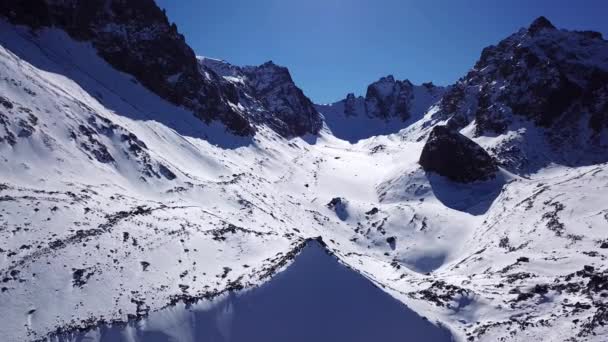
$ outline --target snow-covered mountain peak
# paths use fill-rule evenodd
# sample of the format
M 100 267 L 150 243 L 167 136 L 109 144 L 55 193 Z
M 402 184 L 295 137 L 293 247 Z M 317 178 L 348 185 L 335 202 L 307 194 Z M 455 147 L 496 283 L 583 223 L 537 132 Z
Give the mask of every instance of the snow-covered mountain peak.
M 496 45 L 485 48 L 473 69 L 453 86 L 441 100 L 440 110 L 433 116 L 433 120 L 450 121 L 450 125 L 461 129 L 468 126 L 474 136 L 483 137 L 486 144 L 506 167 L 515 172 L 532 172 L 552 162 L 569 165 L 579 165 L 606 161 L 608 157 L 603 151 L 607 147 L 608 105 L 608 42 L 592 32 L 560 30 L 551 27 L 545 19 L 539 19 L 528 29 L 523 29 L 504 39 Z M 538 143 L 530 144 L 526 142 L 533 139 Z
M 287 69 L 268 62 L 258 67 L 236 69 L 221 61 L 209 59 L 197 59 L 174 24 L 170 24 L 165 14 L 152 0 L 122 1 L 112 0 L 90 3 L 74 1 L 54 1 L 46 0 L 24 3 L 17 0 L 11 0 L 0 3 L 0 14 L 17 24 L 24 24 L 36 29 L 44 27 L 56 27 L 64 30 L 74 39 L 91 42 L 101 57 L 118 70 L 131 74 L 146 87 L 174 104 L 186 107 L 207 124 L 218 120 L 230 131 L 241 136 L 252 136 L 260 125 L 267 125 L 283 136 L 299 136 L 309 133 L 316 134 L 321 127 L 319 115 L 299 88 L 295 86 Z M 244 96 L 235 79 L 230 80 L 214 75 L 231 76 L 247 72 L 251 91 Z M 266 110 L 263 114 L 257 102 L 263 103 Z
M 352 93 L 347 94 L 345 99 L 331 104 L 315 106 L 324 116 L 326 124 L 335 136 L 353 142 L 375 136 L 396 133 L 421 118 L 429 109 L 432 105 L 439 101 L 445 90 L 444 88 L 435 86 L 431 83 L 426 83 L 422 85 L 414 85 L 408 80 L 396 80 L 393 75 L 387 75 L 370 84 L 367 88 L 365 97 L 357 97 Z
M 0 14 L 16 24 L 24 24 L 36 29 L 47 27 L 55 27 L 63 30 L 76 40 L 91 43 L 102 58 L 116 69 L 132 75 L 136 80 L 155 93 L 174 104 L 186 107 L 202 120 L 208 123 L 215 120 L 220 121 L 231 131 L 239 135 L 250 135 L 254 133 L 253 125 L 237 104 L 238 99 L 234 97 L 234 89 L 230 83 L 200 73 L 194 53 L 178 30 L 176 24 L 171 24 L 163 11 L 151 0 L 122 1 L 112 0 L 88 2 L 76 1 L 29 1 L 7 0 L 0 3 Z
M 252 86 L 260 93 L 265 93 L 278 86 L 285 87 L 296 87 L 288 68 L 278 65 L 271 61 L 268 61 L 258 66 L 247 66 L 242 68 L 242 70 L 247 76 Z
M 295 85 L 288 68 L 278 65 L 271 61 L 266 62 L 258 66 L 236 66 L 224 61 L 199 56 L 199 62 L 203 67 L 211 70 L 222 77 L 236 87 L 239 91 L 240 103 L 246 108 L 249 115 L 254 122 L 267 125 L 280 134 L 286 137 L 292 137 L 318 133 L 322 126 L 322 119 L 312 103 L 300 88 Z
M 373 83 L 374 84 L 378 85 L 383 84 L 387 86 L 389 86 L 395 83 L 395 79 L 393 75 L 391 74 L 390 74 L 380 78 L 379 80 Z

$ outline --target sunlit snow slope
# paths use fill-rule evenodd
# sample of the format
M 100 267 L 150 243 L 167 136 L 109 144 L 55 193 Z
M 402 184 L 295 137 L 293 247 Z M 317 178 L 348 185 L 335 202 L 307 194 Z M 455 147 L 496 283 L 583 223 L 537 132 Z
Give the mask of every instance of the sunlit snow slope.
M 318 134 L 286 139 L 262 125 L 253 137 L 234 137 L 215 121 L 207 126 L 186 109 L 168 103 L 125 74 L 112 69 L 89 44 L 71 40 L 63 31 L 46 28 L 35 33 L 0 21 L 0 317 L 0 336 L 7 341 L 99 339 L 102 331 L 129 339 L 153 338 L 186 341 L 212 336 L 239 342 L 252 322 L 245 318 L 276 319 L 276 311 L 290 310 L 290 317 L 280 317 L 290 330 L 255 331 L 263 340 L 306 338 L 333 341 L 346 337 L 370 336 L 364 319 L 384 318 L 375 337 L 404 335 L 421 339 L 450 338 L 442 325 L 458 340 L 605 340 L 608 309 L 606 302 L 606 258 L 608 215 L 605 190 L 608 183 L 606 164 L 565 167 L 553 163 L 533 173 L 514 173 L 501 169 L 493 180 L 462 185 L 423 171 L 417 163 L 429 129 L 448 120 L 438 115 L 439 106 L 432 106 L 419 120 L 397 134 L 376 136 L 353 143 L 334 136 L 327 127 Z M 474 135 L 474 120 L 460 131 L 490 151 L 501 139 Z M 326 297 L 327 306 L 309 307 L 307 280 Z M 334 324 L 323 331 L 306 331 L 310 324 Z M 286 299 L 268 302 L 264 299 L 297 297 L 288 308 Z M 199 315 L 203 327 L 190 325 Z M 351 332 L 341 328 L 352 321 Z M 312 240 L 321 236 L 323 247 Z M 322 254 L 324 248 L 338 259 Z

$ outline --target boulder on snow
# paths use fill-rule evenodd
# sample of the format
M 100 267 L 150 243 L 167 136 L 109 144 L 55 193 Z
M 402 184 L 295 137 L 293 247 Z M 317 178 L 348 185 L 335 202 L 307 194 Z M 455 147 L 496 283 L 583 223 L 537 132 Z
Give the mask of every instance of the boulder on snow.
M 348 203 L 345 198 L 339 197 L 334 197 L 327 205 L 327 207 L 335 212 L 339 219 L 343 220 L 343 221 L 347 219 L 349 215 L 348 212 L 347 207 Z
M 480 146 L 460 133 L 445 126 L 436 126 L 432 130 L 422 151 L 419 163 L 426 172 L 434 172 L 448 178 L 453 181 L 466 183 L 494 178 L 498 169 L 495 160 Z

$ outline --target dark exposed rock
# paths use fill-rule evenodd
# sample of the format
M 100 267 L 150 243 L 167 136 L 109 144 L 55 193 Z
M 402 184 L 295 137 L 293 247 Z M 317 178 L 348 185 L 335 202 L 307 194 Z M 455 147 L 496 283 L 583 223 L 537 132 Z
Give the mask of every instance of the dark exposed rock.
M 507 282 L 511 284 L 526 279 L 535 277 L 536 276 L 528 272 L 518 272 L 516 273 L 507 274 L 506 281 Z
M 585 265 L 582 270 L 563 276 L 557 277 L 552 283 L 544 284 L 537 284 L 528 291 L 522 292 L 517 288 L 513 288 L 509 293 L 518 294 L 516 298 L 512 300 L 512 307 L 516 302 L 528 301 L 532 299 L 537 295 L 544 296 L 550 291 L 554 291 L 558 293 L 577 294 L 590 301 L 585 302 L 580 302 L 570 303 L 566 300 L 562 305 L 563 310 L 571 314 L 578 313 L 584 311 L 591 310 L 590 315 L 580 326 L 581 330 L 576 334 L 581 337 L 596 334 L 595 330 L 604 326 L 608 323 L 608 306 L 603 298 L 605 298 L 608 290 L 608 270 L 598 270 L 593 266 Z M 513 281 L 507 280 L 510 284 Z
M 347 208 L 348 204 L 347 202 L 344 198 L 338 197 L 334 197 L 327 205 L 327 207 L 335 212 L 338 217 L 342 220 L 346 220 L 349 216 Z
M 7 109 L 11 109 L 13 108 L 13 104 L 7 99 L 1 96 L 0 97 L 0 105 L 4 106 Z
M 368 116 L 382 118 L 380 119 L 398 118 L 405 122 L 410 116 L 410 104 L 413 98 L 413 84 L 408 80 L 401 81 L 395 80 L 393 76 L 389 75 L 373 83 L 368 86 L 365 98 L 365 106 Z
M 270 61 L 259 66 L 241 68 L 242 72 L 246 75 L 248 84 L 255 98 L 259 99 L 271 116 L 266 119 L 272 128 L 285 137 L 300 136 L 308 133 L 317 134 L 322 126 L 322 120 L 320 115 L 310 100 L 294 83 L 288 69 L 277 65 Z
M 266 235 L 271 235 L 274 233 L 265 233 L 252 230 L 233 225 L 234 224 L 228 224 L 224 227 L 215 229 L 209 231 L 210 234 L 213 235 L 213 240 L 220 241 L 225 241 L 228 234 L 235 234 L 240 233 L 247 234 L 251 234 L 258 237 Z
M 412 293 L 412 295 L 421 297 L 420 298 L 433 303 L 437 306 L 442 307 L 446 307 L 451 308 L 451 303 L 455 297 L 459 296 L 463 298 L 469 297 L 472 293 L 470 290 L 463 288 L 447 283 L 444 281 L 439 280 L 433 282 L 430 287 L 417 293 Z
M 533 23 L 529 26 L 528 31 L 533 34 L 538 32 L 544 29 L 556 29 L 554 25 L 545 17 L 544 16 L 540 16 L 532 22 Z
M 342 198 L 338 197 L 334 197 L 336 198 L 332 198 L 332 199 L 327 205 L 327 207 L 331 209 L 335 208 L 340 205 L 342 205 Z
M 75 0 L 56 1 L 44 0 L 7 0 L 0 3 L 0 16 L 7 17 L 12 23 L 28 25 L 34 29 L 48 26 L 52 26 L 65 30 L 72 38 L 82 41 L 90 41 L 95 47 L 101 57 L 118 70 L 131 74 L 143 85 L 163 98 L 175 104 L 184 106 L 192 110 L 204 121 L 219 119 L 232 131 L 241 135 L 250 134 L 254 131 L 247 118 L 230 105 L 238 100 L 234 86 L 209 71 L 205 76 L 200 71 L 194 52 L 185 42 L 184 37 L 178 32 L 175 24 L 170 24 L 164 12 L 151 0 L 134 0 L 130 1 L 104 0 L 79 1 Z
M 244 106 L 249 119 L 255 124 L 266 124 L 281 135 L 287 138 L 307 134 L 317 134 L 322 126 L 322 120 L 320 115 L 313 104 L 295 84 L 288 69 L 270 61 L 258 66 L 251 66 L 241 67 L 232 65 L 224 61 L 201 57 L 198 62 L 202 67 L 212 70 L 217 74 L 228 79 L 235 88 L 238 102 Z
M 6 115 L 1 112 L 0 113 L 0 143 L 4 143 L 5 142 L 13 147 L 17 142 L 15 134 L 11 131 L 10 126 L 9 116 Z
M 608 158 L 597 154 L 607 146 L 599 138 L 608 128 L 608 59 L 608 43 L 599 33 L 558 30 L 545 17 L 539 17 L 528 28 L 524 28 L 492 46 L 486 47 L 472 70 L 449 89 L 442 99 L 436 117 L 448 121 L 449 126 L 459 130 L 474 121 L 475 125 L 475 135 L 490 137 L 519 129 L 523 118 L 537 126 L 554 153 L 544 155 L 548 162 L 556 159 L 562 163 L 577 165 L 584 158 L 568 158 L 568 152 L 576 151 L 577 155 L 586 154 L 586 158 L 595 163 L 603 162 Z M 505 143 L 493 152 L 502 165 L 515 171 L 525 169 L 529 154 L 517 143 Z
M 94 271 L 86 269 L 73 269 L 73 286 L 76 287 L 81 287 L 85 285 L 90 277 L 94 275 Z
M 515 301 L 525 301 L 533 297 L 534 297 L 534 293 L 527 292 L 525 293 L 519 293 Z
M 381 152 L 385 150 L 386 150 L 386 145 L 380 144 L 381 145 L 377 145 L 372 148 L 371 147 L 370 154 L 373 154 Z
M 547 212 L 543 214 L 542 218 L 547 220 L 546 225 L 548 229 L 552 231 L 558 236 L 562 236 L 563 232 L 564 232 L 565 228 L 564 224 L 560 220 L 558 214 L 565 209 L 564 205 L 561 203 L 556 201 L 554 202 L 547 202 L 543 204 L 553 206 L 553 211 Z
M 393 236 L 389 237 L 386 240 L 392 250 L 395 250 L 396 246 L 397 238 Z
M 87 126 L 83 125 L 79 125 L 78 129 L 78 133 L 74 132 L 71 133 L 71 138 L 75 140 L 80 140 L 80 148 L 84 151 L 90 156 L 92 155 L 96 160 L 102 163 L 110 163 L 115 161 L 114 157 L 110 153 L 105 145 L 96 138 L 98 138 L 97 134 L 94 130 Z
M 373 208 L 364 214 L 369 215 L 374 215 L 378 213 L 379 211 L 380 210 L 376 207 Z
M 173 180 L 178 177 L 169 169 L 169 168 L 162 164 L 160 164 L 158 165 L 159 173 L 167 179 L 169 180 Z
M 352 116 L 356 115 L 356 98 L 354 94 L 355 93 L 348 93 L 346 97 L 344 104 L 344 110 L 345 116 Z
M 498 169 L 495 160 L 480 146 L 471 140 L 456 131 L 452 130 L 445 126 L 435 126 L 431 132 L 423 149 L 419 162 L 423 169 L 428 172 L 434 172 L 448 178 L 453 181 L 466 183 L 494 178 Z
M 428 89 L 433 89 L 437 87 L 433 82 L 426 82 L 422 83 L 422 86 L 426 87 Z
M 517 262 L 529 262 L 529 258 L 527 257 L 519 257 L 517 260 Z

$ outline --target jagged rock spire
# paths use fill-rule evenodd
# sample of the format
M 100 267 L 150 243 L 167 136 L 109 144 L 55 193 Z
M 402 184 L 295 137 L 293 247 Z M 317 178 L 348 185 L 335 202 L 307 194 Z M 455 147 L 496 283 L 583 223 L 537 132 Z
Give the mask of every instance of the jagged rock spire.
M 556 28 L 546 17 L 542 16 L 540 16 L 533 21 L 529 27 L 528 30 L 530 33 L 534 34 L 544 29 L 556 29 Z

